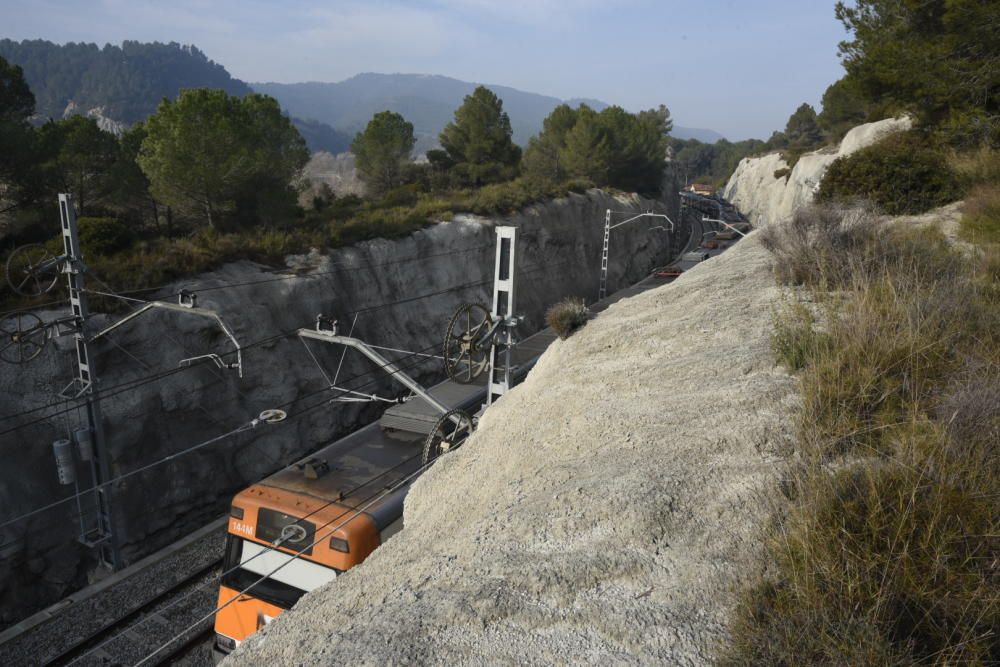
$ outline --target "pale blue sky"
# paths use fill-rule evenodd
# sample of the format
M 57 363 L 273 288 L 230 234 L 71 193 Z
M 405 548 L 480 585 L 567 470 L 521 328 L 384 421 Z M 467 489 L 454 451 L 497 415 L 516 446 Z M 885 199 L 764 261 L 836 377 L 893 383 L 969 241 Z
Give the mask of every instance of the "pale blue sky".
M 441 74 L 472 81 L 500 84 L 563 98 L 590 96 L 634 110 L 666 103 L 678 124 L 715 129 L 731 139 L 770 136 L 803 100 L 817 106 L 824 89 L 841 75 L 836 46 L 846 33 L 834 17 L 833 0 L 433 0 L 405 2 L 401 0 L 86 0 L 0 0 L 0 37 L 119 43 L 124 39 L 171 41 L 195 44 L 235 76 L 246 81 L 338 81 L 360 72 Z

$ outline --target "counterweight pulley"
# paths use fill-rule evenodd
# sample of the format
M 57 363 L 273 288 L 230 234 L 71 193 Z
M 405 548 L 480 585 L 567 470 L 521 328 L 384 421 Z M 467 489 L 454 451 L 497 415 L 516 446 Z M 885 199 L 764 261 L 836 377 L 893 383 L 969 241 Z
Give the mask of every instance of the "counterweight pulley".
M 31 297 L 36 297 L 49 292 L 56 286 L 64 264 L 69 258 L 65 256 L 55 257 L 43 244 L 30 244 L 19 247 L 12 252 L 6 264 L 5 273 L 8 284 L 13 291 L 22 296 Z

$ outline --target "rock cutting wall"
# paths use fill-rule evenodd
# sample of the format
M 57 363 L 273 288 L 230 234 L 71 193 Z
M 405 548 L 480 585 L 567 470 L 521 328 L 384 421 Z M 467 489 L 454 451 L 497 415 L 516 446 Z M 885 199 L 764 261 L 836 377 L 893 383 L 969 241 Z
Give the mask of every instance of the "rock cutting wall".
M 605 209 L 637 212 L 654 209 L 676 216 L 676 197 L 666 204 L 631 196 L 614 197 L 596 190 L 532 207 L 503 220 L 461 216 L 396 241 L 376 240 L 327 254 L 315 253 L 287 258 L 295 272 L 278 281 L 272 269 L 242 261 L 173 286 L 196 290 L 238 283 L 270 281 L 200 293 L 198 305 L 219 311 L 243 344 L 311 324 L 318 313 L 339 318 L 343 331 L 352 328 L 352 311 L 404 300 L 404 304 L 359 314 L 353 334 L 374 344 L 417 350 L 439 346 L 449 316 L 462 302 L 491 300 L 496 224 L 518 226 L 519 277 L 518 312 L 525 314 L 524 332 L 540 329 L 546 307 L 566 295 L 596 299 Z M 262 427 L 234 436 L 119 483 L 115 489 L 127 560 L 133 561 L 222 513 L 233 492 L 372 419 L 380 412 L 373 404 L 325 404 L 329 394 L 312 395 L 327 385 L 302 343 L 294 336 L 251 349 L 244 354 L 245 377 L 204 365 L 104 400 L 105 422 L 117 476 L 241 426 L 262 410 L 288 403 L 289 420 L 280 426 Z M 11 623 L 85 584 L 94 564 L 87 552 L 76 544 L 76 505 L 71 503 L 0 530 L 0 626 Z M 114 332 L 95 357 L 105 389 L 175 367 L 181 358 L 231 349 L 212 321 L 157 310 Z M 50 444 L 83 418 L 75 410 L 0 436 L 5 465 L 0 470 L 0 522 L 69 495 L 72 487 L 59 487 Z M 68 339 L 60 339 L 29 365 L 0 367 L 1 417 L 49 403 L 73 374 Z M 609 288 L 631 285 L 685 242 L 683 228 L 673 237 L 639 223 L 613 231 Z M 354 352 L 344 359 L 339 381 L 374 370 L 372 365 Z M 330 375 L 335 374 L 342 350 L 310 347 Z M 411 371 L 420 381 L 440 380 L 440 363 L 433 361 Z M 397 392 L 399 388 L 377 373 L 378 382 L 364 391 Z M 0 431 L 46 414 L 41 412 L 21 419 L 0 421 Z M 483 286 L 448 292 L 451 287 L 481 281 Z
M 828 167 L 837 158 L 846 156 L 873 144 L 892 133 L 908 130 L 912 127 L 911 119 L 905 118 L 888 119 L 855 127 L 845 137 L 837 149 L 825 148 L 802 156 L 787 177 L 774 177 L 775 172 L 789 167 L 778 152 L 759 157 L 743 158 L 721 194 L 748 217 L 754 225 L 761 226 L 789 219 L 797 208 L 811 202 Z

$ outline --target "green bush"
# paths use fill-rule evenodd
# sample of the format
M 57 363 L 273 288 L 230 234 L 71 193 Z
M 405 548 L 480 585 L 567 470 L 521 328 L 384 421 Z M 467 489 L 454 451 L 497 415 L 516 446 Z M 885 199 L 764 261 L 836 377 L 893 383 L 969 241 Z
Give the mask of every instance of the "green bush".
M 115 218 L 103 217 L 82 217 L 78 219 L 79 238 L 84 256 L 103 255 L 110 255 L 127 247 L 132 243 L 134 236 L 130 227 L 125 223 Z
M 858 257 L 863 256 L 865 247 L 873 247 L 881 227 L 876 218 L 865 209 L 854 207 L 809 206 L 799 208 L 788 223 L 765 226 L 760 233 L 761 244 L 773 255 L 776 278 L 780 283 L 788 285 L 804 285 L 810 287 L 829 287 L 849 284 Z
M 999 526 L 992 499 L 982 492 L 996 492 L 996 466 L 988 479 L 973 468 L 989 462 L 980 456 L 968 461 L 949 455 L 946 436 L 926 424 L 916 424 L 901 437 L 907 446 L 921 451 L 903 464 L 888 462 L 852 466 L 798 480 L 803 494 L 785 522 L 781 540 L 774 550 L 781 578 L 762 582 L 747 595 L 732 631 L 733 641 L 720 665 L 988 665 L 1000 660 L 1000 643 L 996 636 L 1000 613 L 996 597 L 996 575 L 989 564 L 996 557 L 995 532 Z M 927 469 L 948 473 L 944 478 L 930 478 L 923 473 Z
M 349 194 L 333 199 L 326 210 L 331 218 L 342 220 L 346 220 L 354 215 L 362 208 L 364 201 L 361 197 L 353 194 Z
M 817 201 L 850 202 L 860 200 L 868 201 L 886 213 L 892 215 L 921 213 L 958 199 L 961 195 L 959 179 L 949 166 L 946 155 L 928 144 L 921 136 L 914 132 L 894 135 L 849 156 L 837 159 L 828 169 L 817 194 Z
M 419 195 L 417 186 L 409 184 L 394 188 L 386 193 L 379 203 L 380 206 L 388 208 L 394 207 L 411 206 L 417 203 Z

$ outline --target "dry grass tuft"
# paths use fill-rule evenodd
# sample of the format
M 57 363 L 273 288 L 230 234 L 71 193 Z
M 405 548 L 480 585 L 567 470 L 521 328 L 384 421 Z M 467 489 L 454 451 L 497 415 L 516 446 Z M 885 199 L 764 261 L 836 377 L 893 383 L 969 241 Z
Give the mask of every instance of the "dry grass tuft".
M 1000 664 L 1000 367 L 1000 290 L 990 262 L 964 258 L 949 248 L 938 232 L 900 230 L 875 224 L 875 217 L 862 211 L 812 209 L 792 223 L 804 239 L 785 229 L 771 232 L 767 241 L 784 282 L 811 287 L 823 327 L 805 306 L 792 303 L 776 314 L 773 345 L 778 359 L 800 371 L 804 404 L 799 419 L 797 494 L 769 540 L 773 570 L 742 597 L 721 662 L 730 665 L 847 664 L 851 665 Z
M 546 314 L 546 322 L 556 333 L 560 339 L 566 339 L 574 332 L 585 325 L 588 319 L 589 312 L 583 299 L 571 297 L 563 300 L 550 307 Z
M 975 185 L 985 183 L 1000 183 L 1000 151 L 987 146 L 982 146 L 978 150 L 963 152 L 955 152 L 950 156 L 948 161 L 951 168 L 966 185 Z
M 774 255 L 776 276 L 781 283 L 789 285 L 804 285 L 814 287 L 828 287 L 839 286 L 851 272 L 851 257 L 866 247 L 880 232 L 876 216 L 861 208 L 848 208 L 812 206 L 798 210 L 789 224 L 767 226 L 760 231 L 761 243 Z
M 968 241 L 981 244 L 995 244 L 1000 243 L 1000 179 L 998 182 L 990 185 L 980 185 L 971 192 L 965 201 L 960 229 L 961 236 Z

